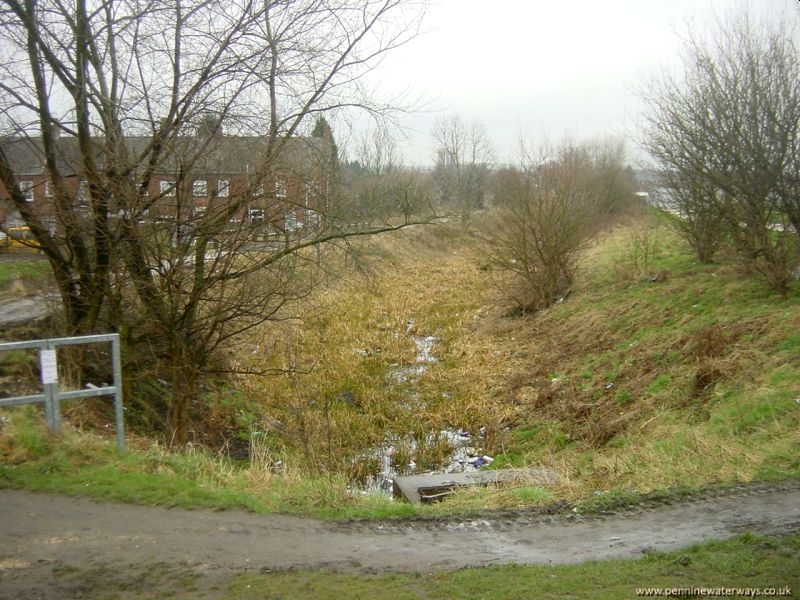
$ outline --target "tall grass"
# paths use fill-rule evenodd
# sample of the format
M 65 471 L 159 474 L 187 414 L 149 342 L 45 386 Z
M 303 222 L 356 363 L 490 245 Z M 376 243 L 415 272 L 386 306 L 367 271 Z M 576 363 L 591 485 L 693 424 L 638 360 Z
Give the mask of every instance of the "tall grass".
M 608 231 L 587 254 L 574 293 L 550 309 L 518 318 L 509 312 L 493 276 L 467 235 L 446 231 L 412 230 L 367 243 L 330 268 L 328 283 L 289 311 L 298 318 L 267 325 L 244 343 L 236 366 L 282 373 L 271 377 L 244 376 L 231 383 L 236 392 L 208 399 L 208 414 L 237 414 L 229 420 L 250 440 L 249 464 L 196 448 L 177 455 L 145 440 L 126 458 L 90 446 L 87 460 L 75 458 L 88 438 L 69 433 L 61 443 L 38 435 L 25 420 L 0 431 L 1 478 L 6 484 L 87 492 L 76 481 L 85 476 L 103 480 L 115 469 L 133 481 L 128 492 L 114 492 L 110 484 L 97 484 L 97 495 L 156 498 L 162 479 L 181 487 L 181 502 L 322 515 L 408 514 L 415 511 L 440 513 L 537 504 L 552 498 L 582 499 L 603 490 L 656 490 L 672 487 L 800 476 L 800 294 L 794 289 L 786 298 L 769 292 L 758 283 L 741 279 L 731 265 L 695 265 L 691 254 L 668 229 L 650 224 L 646 268 L 629 269 L 632 234 L 626 225 Z M 449 449 L 431 434 L 445 428 L 472 431 L 477 451 L 495 456 L 497 467 L 545 466 L 559 474 L 562 484 L 542 492 L 533 484 L 518 488 L 464 491 L 436 508 L 410 508 L 379 498 L 349 494 L 348 483 L 375 469 L 378 448 L 394 442 L 397 464 L 440 465 Z M 390 376 L 394 369 L 415 365 L 417 349 L 412 336 L 435 336 L 435 362 L 415 381 L 402 381 Z M 38 479 L 47 469 L 60 475 L 47 485 Z M 159 501 L 171 502 L 166 491 Z

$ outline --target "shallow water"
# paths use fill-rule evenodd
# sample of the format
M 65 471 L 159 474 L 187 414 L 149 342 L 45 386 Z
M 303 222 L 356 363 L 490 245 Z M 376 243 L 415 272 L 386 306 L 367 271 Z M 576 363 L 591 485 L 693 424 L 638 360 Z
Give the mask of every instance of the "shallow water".
M 410 437 L 402 439 L 396 437 L 386 441 L 378 447 L 364 453 L 362 460 L 376 459 L 381 469 L 362 483 L 352 483 L 351 488 L 352 493 L 366 494 L 379 494 L 392 495 L 394 478 L 419 472 L 413 457 L 419 446 L 419 442 Z M 483 456 L 479 449 L 484 437 L 480 434 L 474 436 L 468 432 L 457 430 L 443 430 L 429 434 L 423 442 L 427 445 L 432 446 L 444 440 L 451 448 L 446 464 L 437 469 L 423 471 L 430 473 L 456 473 L 476 471 L 480 467 Z M 398 464 L 398 456 L 411 456 L 413 462 Z
M 378 446 L 365 452 L 358 460 L 374 462 L 380 466 L 378 471 L 367 477 L 366 481 L 351 484 L 351 492 L 359 494 L 367 494 L 376 493 L 392 496 L 393 478 L 418 472 L 414 458 L 418 451 L 420 442 L 410 436 L 405 437 L 391 436 Z M 447 461 L 437 469 L 423 471 L 434 473 L 456 473 L 473 471 L 480 468 L 482 456 L 481 452 L 482 434 L 473 435 L 469 432 L 457 430 L 443 430 L 429 433 L 422 443 L 429 447 L 446 442 L 450 448 Z M 418 347 L 414 365 L 392 365 L 388 372 L 389 382 L 408 386 L 408 396 L 413 399 L 417 396 L 415 385 L 438 360 L 434 353 L 434 349 L 439 339 L 434 336 L 411 335 L 417 327 L 412 319 L 407 325 L 406 332 Z M 401 457 L 411 457 L 410 461 L 399 464 Z M 446 391 L 443 395 L 450 397 Z
M 431 365 L 437 363 L 438 359 L 433 354 L 433 349 L 439 338 L 432 336 L 411 336 L 417 348 L 416 363 L 412 365 L 392 365 L 389 370 L 388 375 L 393 382 L 402 384 L 416 381 L 425 374 Z

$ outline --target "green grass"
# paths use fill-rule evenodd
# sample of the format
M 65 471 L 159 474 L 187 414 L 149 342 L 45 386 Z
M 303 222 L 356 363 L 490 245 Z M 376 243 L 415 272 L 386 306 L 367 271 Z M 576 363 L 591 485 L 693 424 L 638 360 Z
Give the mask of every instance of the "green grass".
M 511 495 L 519 502 L 525 505 L 533 505 L 550 502 L 554 500 L 553 494 L 548 490 L 539 486 L 528 486 L 524 487 L 519 487 L 511 489 Z
M 37 280 L 47 278 L 51 273 L 49 263 L 45 260 L 34 259 L 30 260 L 4 260 L 0 261 L 0 289 L 17 280 Z
M 216 481 L 201 474 L 173 470 L 168 459 L 155 468 L 139 453 L 130 452 L 124 457 L 93 458 L 94 463 L 78 466 L 59 450 L 48 456 L 16 465 L 0 464 L 0 488 L 18 488 L 32 491 L 87 496 L 99 499 L 145 505 L 222 510 L 237 509 L 261 514 L 278 513 L 337 520 L 430 517 L 481 513 L 492 491 L 483 488 L 460 494 L 450 502 L 431 505 L 413 504 L 393 500 L 383 495 L 350 496 L 345 481 L 340 477 L 331 479 L 293 476 L 273 475 L 267 483 L 253 483 L 251 469 L 220 464 L 219 459 L 207 458 L 196 461 L 198 471 L 232 469 L 224 481 Z M 509 498 L 506 502 L 520 507 L 549 503 L 555 499 L 547 489 L 522 487 L 501 491 Z
M 671 381 L 671 376 L 668 374 L 662 374 L 657 376 L 653 382 L 648 386 L 647 391 L 649 394 L 654 395 L 658 394 L 666 389 L 670 385 Z
M 527 381 L 534 391 L 517 400 L 519 408 L 496 465 L 545 464 L 568 474 L 574 491 L 585 497 L 597 489 L 650 491 L 685 485 L 699 488 L 711 483 L 800 476 L 800 369 L 797 365 L 800 352 L 800 288 L 795 284 L 786 298 L 768 291 L 763 284 L 738 274 L 730 264 L 699 265 L 681 242 L 669 231 L 660 231 L 654 270 L 667 273 L 662 281 L 652 281 L 625 268 L 627 232 L 622 228 L 608 235 L 587 258 L 577 290 L 564 302 L 532 319 L 537 336 L 516 335 L 532 341 L 525 347 L 512 347 L 516 356 L 529 358 L 514 365 L 513 381 Z M 564 432 L 573 443 L 537 433 L 541 427 Z M 549 374 L 558 372 L 563 382 L 557 390 L 550 389 Z M 511 347 L 498 335 L 496 345 Z M 548 374 L 537 379 L 536 371 Z
M 422 439 L 441 428 L 488 431 L 479 452 L 496 458 L 492 468 L 546 466 L 560 475 L 565 483 L 549 491 L 554 498 L 576 502 L 592 499 L 595 491 L 610 490 L 614 495 L 800 476 L 800 292 L 796 285 L 784 299 L 724 264 L 700 265 L 670 232 L 660 232 L 655 267 L 670 274 L 657 282 L 618 269 L 628 243 L 623 227 L 610 233 L 587 257 L 571 296 L 540 314 L 510 318 L 494 282 L 465 240 L 450 240 L 440 248 L 425 247 L 425 236 L 387 245 L 382 260 L 395 260 L 391 267 L 375 262 L 369 280 L 345 276 L 315 296 L 298 321 L 270 325 L 245 344 L 241 368 L 309 366 L 308 371 L 236 382 L 243 385 L 206 401 L 206 408 L 242 440 L 258 430 L 270 461 L 283 460 L 287 468 L 275 475 L 256 465 L 237 464 L 194 449 L 184 457 L 142 444 L 125 459 L 94 450 L 86 460 L 75 457 L 77 441 L 61 448 L 21 427 L 18 441 L 0 441 L 0 485 L 85 493 L 122 500 L 200 506 L 238 506 L 252 510 L 351 518 L 440 514 L 541 504 L 537 493 L 499 489 L 456 494 L 436 507 L 413 507 L 379 498 L 349 496 L 345 482 L 357 459 L 388 436 Z M 417 350 L 405 327 L 413 319 L 417 334 L 438 337 L 434 352 L 438 360 L 417 383 L 386 382 L 391 365 L 413 365 Z M 428 443 L 414 458 L 419 465 L 443 450 Z M 120 471 L 118 484 L 108 479 L 105 469 Z M 411 448 L 398 450 L 411 459 Z
M 239 509 L 257 512 L 267 512 L 265 504 L 259 502 L 248 493 L 229 489 L 212 489 L 195 480 L 187 480 L 176 476 L 120 471 L 124 464 L 114 463 L 98 466 L 86 466 L 76 469 L 66 469 L 67 465 L 56 460 L 34 466 L 24 465 L 13 467 L 0 467 L 0 487 L 7 485 L 35 491 L 84 495 L 100 499 L 150 505 L 173 507 L 227 509 Z
M 273 473 L 258 463 L 237 462 L 201 449 L 170 452 L 157 444 L 148 445 L 142 440 L 129 441 L 127 453 L 119 455 L 112 440 L 74 431 L 67 426 L 61 437 L 48 434 L 42 419 L 34 409 L 27 407 L 1 413 L 8 423 L 0 432 L 0 488 L 16 488 L 42 492 L 87 496 L 104 500 L 182 508 L 239 509 L 261 514 L 278 513 L 318 517 L 324 519 L 377 519 L 474 513 L 481 510 L 484 500 L 480 497 L 466 495 L 458 502 L 427 505 L 396 502 L 383 495 L 351 495 L 342 476 L 312 476 L 289 471 Z M 539 504 L 552 499 L 543 491 L 530 489 L 513 498 L 515 502 Z M 513 490 L 506 490 L 504 494 L 511 495 Z
M 464 569 L 452 572 L 405 574 L 394 573 L 367 575 L 316 570 L 285 571 L 269 573 L 248 572 L 214 579 L 184 567 L 164 565 L 110 565 L 86 569 L 65 565 L 56 570 L 56 581 L 80 587 L 88 598 L 110 598 L 123 593 L 126 598 L 148 598 L 157 593 L 162 597 L 221 597 L 237 600 L 296 598 L 330 599 L 357 598 L 364 600 L 391 598 L 402 599 L 508 599 L 531 598 L 554 599 L 602 599 L 636 598 L 637 588 L 672 588 L 703 587 L 791 589 L 795 594 L 800 587 L 800 536 L 764 537 L 745 534 L 731 540 L 702 544 L 680 551 L 648 554 L 637 560 L 613 560 L 576 565 L 544 566 L 511 565 Z
M 800 335 L 791 335 L 786 338 L 780 342 L 779 346 L 779 350 L 796 354 L 800 354 Z

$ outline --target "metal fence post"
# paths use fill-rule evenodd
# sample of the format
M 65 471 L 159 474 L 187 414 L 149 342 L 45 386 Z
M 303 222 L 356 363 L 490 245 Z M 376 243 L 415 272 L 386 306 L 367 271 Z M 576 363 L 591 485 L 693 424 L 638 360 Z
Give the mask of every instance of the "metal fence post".
M 43 356 L 42 351 L 50 349 L 48 341 L 45 340 L 38 344 L 37 348 L 39 352 L 39 359 L 43 386 L 44 408 L 45 419 L 50 431 L 55 432 L 58 426 L 54 416 L 54 386 L 51 384 L 44 383 L 44 373 L 45 369 L 43 361 Z
M 60 401 L 58 395 L 58 383 L 45 384 L 43 385 L 46 398 L 49 398 L 50 414 L 49 424 L 52 431 L 56 433 L 60 432 Z M 56 350 L 56 348 L 48 338 L 45 342 L 44 350 Z
M 124 452 L 125 448 L 124 429 L 123 396 L 122 387 L 123 383 L 122 378 L 121 355 L 121 351 L 119 334 L 115 334 L 112 339 L 112 354 L 113 372 L 115 392 L 114 395 L 117 445 L 120 452 Z
M 48 427 L 52 432 L 54 425 L 52 418 L 52 392 L 46 384 L 43 384 L 43 392 L 42 394 L 44 406 L 44 415 Z M 42 363 L 42 352 L 46 347 L 46 343 L 41 340 L 35 347 L 39 353 L 40 376 L 43 382 L 43 375 L 44 367 Z

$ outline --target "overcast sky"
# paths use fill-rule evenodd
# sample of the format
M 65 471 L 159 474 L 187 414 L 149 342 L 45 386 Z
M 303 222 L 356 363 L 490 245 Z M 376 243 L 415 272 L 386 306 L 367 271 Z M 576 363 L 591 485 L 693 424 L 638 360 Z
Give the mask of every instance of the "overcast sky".
M 552 140 L 568 135 L 576 139 L 600 135 L 631 135 L 635 130 L 639 104 L 632 89 L 660 68 L 674 66 L 689 26 L 708 30 L 716 14 L 723 15 L 743 5 L 759 15 L 800 14 L 798 0 L 561 0 L 439 0 L 432 3 L 423 25 L 425 32 L 411 43 L 388 56 L 378 72 L 381 89 L 390 92 L 405 90 L 428 101 L 430 112 L 403 117 L 402 121 L 411 137 L 402 147 L 406 163 L 424 165 L 433 163 L 434 149 L 429 130 L 437 115 L 458 113 L 467 121 L 478 120 L 484 123 L 500 161 L 512 161 L 516 139 L 522 134 L 529 139 L 545 136 Z M 629 143 L 632 154 L 636 154 L 635 144 Z

